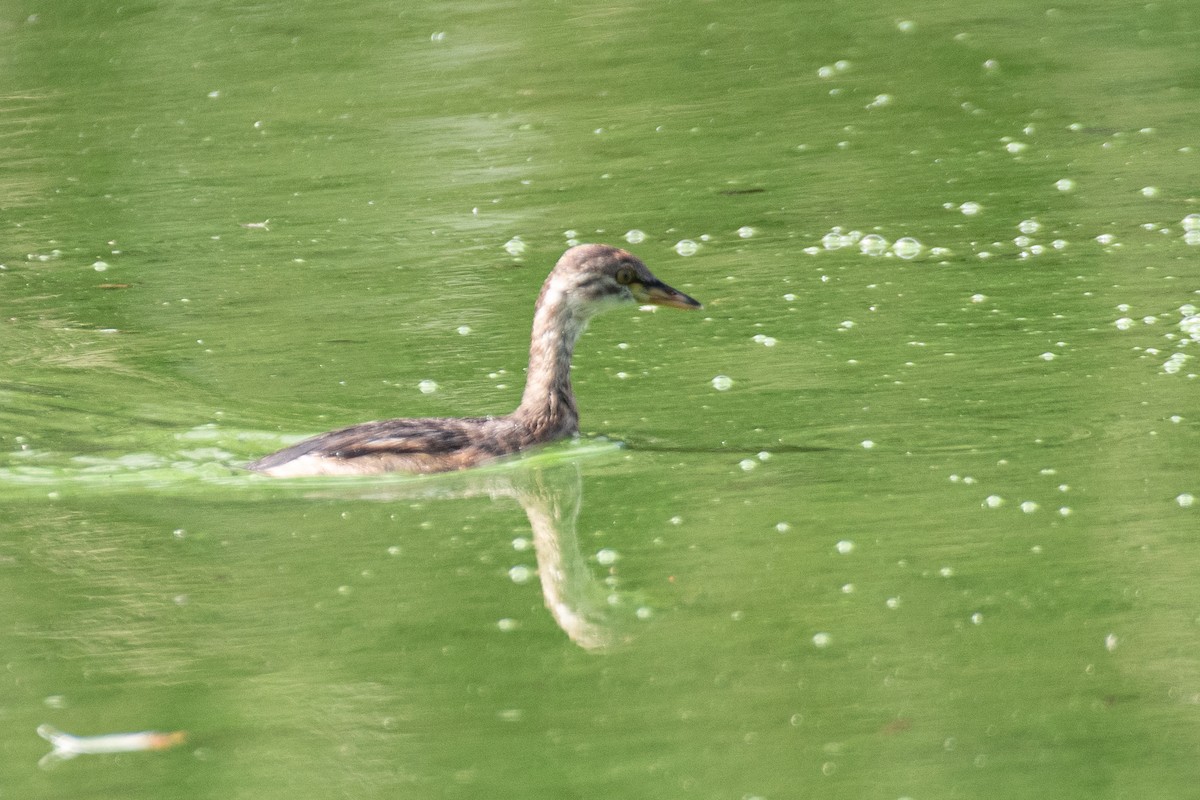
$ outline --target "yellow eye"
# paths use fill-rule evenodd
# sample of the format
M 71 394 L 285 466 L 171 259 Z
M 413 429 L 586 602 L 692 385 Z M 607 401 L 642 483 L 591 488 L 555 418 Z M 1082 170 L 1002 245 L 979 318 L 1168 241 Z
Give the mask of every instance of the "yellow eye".
M 636 277 L 636 273 L 634 269 L 629 267 L 623 267 L 616 272 L 615 277 L 616 281 L 622 285 L 628 285 L 634 282 Z

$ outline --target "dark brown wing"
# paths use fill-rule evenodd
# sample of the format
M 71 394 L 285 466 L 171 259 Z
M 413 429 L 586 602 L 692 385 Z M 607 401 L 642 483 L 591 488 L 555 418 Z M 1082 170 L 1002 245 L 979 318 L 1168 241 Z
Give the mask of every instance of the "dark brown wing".
M 430 456 L 448 456 L 463 450 L 477 443 L 473 435 L 485 421 L 481 419 L 432 419 L 398 419 L 363 423 L 317 435 L 251 463 L 248 468 L 254 470 L 264 470 L 279 466 L 306 455 L 348 459 L 371 456 L 416 454 Z

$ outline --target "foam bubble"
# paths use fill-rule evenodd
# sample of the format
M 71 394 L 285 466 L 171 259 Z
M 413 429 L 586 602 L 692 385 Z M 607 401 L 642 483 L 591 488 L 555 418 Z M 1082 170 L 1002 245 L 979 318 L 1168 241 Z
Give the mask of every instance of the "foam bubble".
M 887 250 L 889 243 L 881 236 L 877 234 L 866 234 L 859 242 L 860 251 L 865 255 L 874 257 L 882 255 Z
M 920 242 L 914 238 L 910 237 L 902 237 L 893 244 L 892 249 L 895 254 L 901 259 L 908 260 L 914 258 L 920 254 L 923 248 Z

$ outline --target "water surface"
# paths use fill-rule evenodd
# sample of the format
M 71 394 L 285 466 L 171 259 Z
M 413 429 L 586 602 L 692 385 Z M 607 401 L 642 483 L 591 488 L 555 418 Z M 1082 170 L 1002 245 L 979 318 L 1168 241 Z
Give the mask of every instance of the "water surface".
M 551 797 L 1054 797 L 1185 796 L 1197 779 L 1197 554 L 1198 151 L 1197 12 L 1188 2 L 1049 8 L 1011 2 L 915 5 L 900 16 L 868 4 L 518 5 L 73 3 L 11 7 L 0 19 L 0 223 L 0 477 L 3 680 L 0 793 L 18 797 Z M 627 245 L 663 279 L 707 304 L 699 314 L 621 310 L 596 320 L 578 348 L 575 375 L 585 439 L 473 475 L 282 483 L 247 474 L 238 466 L 303 434 L 384 416 L 504 414 L 520 399 L 532 301 L 551 263 L 574 240 Z M 189 742 L 168 752 L 82 757 L 40 770 L 42 722 L 75 734 L 184 729 Z

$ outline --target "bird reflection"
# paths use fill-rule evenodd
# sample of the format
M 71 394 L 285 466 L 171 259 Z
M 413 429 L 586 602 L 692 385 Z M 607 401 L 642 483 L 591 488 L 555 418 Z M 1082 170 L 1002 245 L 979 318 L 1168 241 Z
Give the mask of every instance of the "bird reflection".
M 383 501 L 462 499 L 480 497 L 515 499 L 522 507 L 530 523 L 540 582 L 546 607 L 558 625 L 575 644 L 589 651 L 603 651 L 620 641 L 617 631 L 622 605 L 619 594 L 605 582 L 593 575 L 580 549 L 576 525 L 582 502 L 582 480 L 578 465 L 573 462 L 535 465 L 517 461 L 495 471 L 468 471 L 426 480 L 419 479 L 352 489 L 352 485 L 341 485 L 336 490 L 325 487 L 305 495 L 345 497 L 351 491 L 359 498 Z

